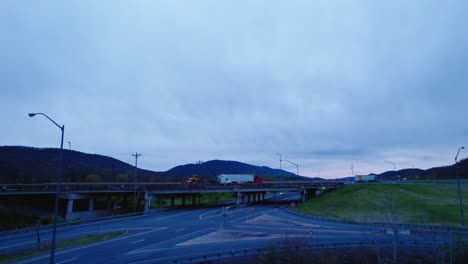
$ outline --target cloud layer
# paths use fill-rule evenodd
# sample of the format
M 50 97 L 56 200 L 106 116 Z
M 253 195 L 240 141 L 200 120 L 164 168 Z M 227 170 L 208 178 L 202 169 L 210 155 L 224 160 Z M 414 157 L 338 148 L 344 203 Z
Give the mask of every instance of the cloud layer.
M 464 12 L 468 7 L 465 1 L 393 1 L 386 3 L 375 1 L 297 1 L 293 3 L 281 1 L 131 1 L 62 1 L 21 2 L 8 0 L 0 2 L 0 85 L 2 89 L 0 118 L 4 121 L 0 134 L 0 145 L 57 146 L 59 131 L 38 118 L 28 119 L 27 112 L 44 112 L 66 126 L 66 141 L 71 141 L 73 149 L 112 156 L 132 163 L 131 153 L 141 152 L 140 164 L 146 169 L 167 170 L 173 166 L 198 160 L 227 159 L 274 167 L 279 167 L 277 152 L 300 165 L 301 174 L 310 176 L 339 177 L 349 175 L 351 162 L 359 173 L 381 172 L 393 168 L 383 160 L 395 160 L 400 168 L 412 165 L 423 168 L 451 163 L 458 147 L 467 143 L 468 127 L 463 115 L 468 97 L 468 40 L 467 19 Z

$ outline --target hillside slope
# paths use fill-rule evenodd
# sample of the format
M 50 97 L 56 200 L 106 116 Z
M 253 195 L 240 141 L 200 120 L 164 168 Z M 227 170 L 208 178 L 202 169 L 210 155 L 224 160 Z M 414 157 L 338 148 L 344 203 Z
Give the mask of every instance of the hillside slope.
M 59 159 L 59 149 L 51 148 L 37 148 L 9 146 L 0 147 L 0 183 L 31 183 L 54 182 L 57 174 Z M 133 180 L 132 175 L 134 175 L 134 166 L 107 156 L 92 154 L 88 154 L 76 151 L 72 151 L 64 149 L 63 162 L 63 182 L 69 182 L 86 181 L 86 177 L 90 174 L 99 175 L 102 181 L 116 181 L 117 175 L 124 174 L 128 176 L 128 180 Z M 139 180 L 163 180 L 167 177 L 161 173 L 140 169 L 138 169 Z
M 372 184 L 366 185 L 364 184 L 345 187 L 336 191 L 327 193 L 301 205 L 301 211 L 315 215 L 339 219 L 350 220 L 360 222 L 390 222 L 395 214 L 398 223 L 407 223 L 424 224 L 429 223 L 437 225 L 460 225 L 461 219 L 459 212 L 457 191 L 455 183 L 451 185 L 433 184 L 400 184 L 394 185 Z M 462 186 L 463 200 L 468 200 L 468 186 Z M 464 203 L 464 210 L 468 212 L 468 204 Z

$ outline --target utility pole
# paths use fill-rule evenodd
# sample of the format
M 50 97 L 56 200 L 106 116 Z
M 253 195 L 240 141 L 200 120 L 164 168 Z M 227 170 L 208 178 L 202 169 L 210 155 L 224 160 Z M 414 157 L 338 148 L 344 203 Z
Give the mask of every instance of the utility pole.
M 131 155 L 135 157 L 135 165 L 134 182 L 134 204 L 133 202 L 134 208 L 134 212 L 136 212 L 137 206 L 137 200 L 138 202 L 137 195 L 137 161 L 139 156 L 141 156 L 141 152 L 140 154 L 136 152 L 136 153 Z
M 69 150 L 71 150 L 71 141 L 68 141 L 69 146 Z
M 460 212 L 462 223 L 462 227 L 464 227 L 464 218 L 463 205 L 461 192 L 460 187 L 460 178 L 458 168 L 458 156 L 460 152 L 460 150 L 464 149 L 465 147 L 464 148 L 463 146 L 459 148 L 457 154 L 455 158 L 455 168 L 457 181 L 457 185 L 459 202 Z
M 351 167 L 352 175 L 354 178 L 354 167 L 352 162 Z

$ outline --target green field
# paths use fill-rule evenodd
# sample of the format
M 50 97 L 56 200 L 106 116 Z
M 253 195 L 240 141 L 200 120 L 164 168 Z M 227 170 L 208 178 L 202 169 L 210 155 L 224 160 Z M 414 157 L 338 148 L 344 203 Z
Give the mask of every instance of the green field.
M 325 217 L 363 222 L 393 222 L 411 224 L 421 224 L 444 225 L 461 226 L 461 220 L 458 202 L 458 195 L 456 185 L 420 185 L 402 184 L 394 185 L 371 184 L 367 185 L 355 185 L 343 188 L 336 191 L 326 193 L 318 197 L 301 204 L 301 212 Z M 461 192 L 462 192 L 464 204 L 465 220 L 468 213 L 468 186 L 462 186 Z

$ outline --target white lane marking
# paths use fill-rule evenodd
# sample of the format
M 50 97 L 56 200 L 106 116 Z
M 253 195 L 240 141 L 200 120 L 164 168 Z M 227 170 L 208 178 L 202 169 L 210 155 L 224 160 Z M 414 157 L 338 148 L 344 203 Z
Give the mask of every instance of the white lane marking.
M 212 210 L 204 213 L 199 216 L 200 220 L 204 220 L 203 216 L 209 213 L 215 212 L 221 209 L 214 209 L 216 210 Z M 212 217 L 207 217 L 210 218 Z M 216 214 L 215 216 L 217 216 Z
M 72 258 L 74 259 L 65 260 L 65 261 L 58 262 L 55 264 L 59 264 L 68 262 L 78 259 L 76 258 Z
M 84 246 L 71 249 L 67 250 L 60 251 L 54 254 L 56 255 L 56 256 L 80 250 L 104 244 L 121 240 L 147 234 L 165 229 L 167 229 L 167 227 L 162 227 L 155 229 L 140 233 L 127 236 L 123 236 L 113 239 L 100 242 Z M 19 262 L 18 264 L 20 264 L 32 262 L 42 259 L 49 258 L 50 256 L 46 254 L 43 256 L 39 257 L 30 259 L 23 262 Z
M 12 244 L 8 246 L 0 247 L 0 249 L 4 249 L 20 245 L 29 244 L 36 243 L 36 241 L 29 241 L 31 242 L 26 242 L 14 244 Z
M 197 233 L 203 233 L 207 231 L 210 231 L 207 233 L 210 233 L 216 230 L 215 228 L 207 228 L 207 229 L 192 231 L 194 232 L 189 233 L 179 236 L 175 237 L 162 241 L 156 243 L 151 245 L 148 245 L 144 247 L 125 253 L 128 254 L 132 254 L 149 251 L 153 251 L 153 249 L 147 250 L 147 248 L 149 248 L 171 241 L 184 238 Z
M 129 244 L 133 244 L 145 241 L 145 239 L 141 239 L 136 241 L 135 241 Z
M 175 231 L 178 232 L 185 230 L 183 227 L 182 229 L 179 229 Z
M 124 235 L 129 231 L 127 230 L 147 230 L 151 228 L 147 227 L 141 227 L 127 228 L 121 227 L 123 228 L 119 228 L 105 229 L 92 231 L 82 232 L 78 232 L 73 234 L 61 236 L 60 235 L 60 239 L 66 239 L 72 237 L 76 237 L 80 235 L 86 235 L 96 233 L 106 232 L 121 231 L 126 230 L 127 232 L 122 235 Z M 22 245 L 37 243 L 36 239 L 34 241 L 18 243 L 9 245 L 7 246 L 0 247 L 0 250 Z M 45 239 L 41 239 L 41 243 L 42 242 L 50 241 L 52 239 L 47 238 Z

